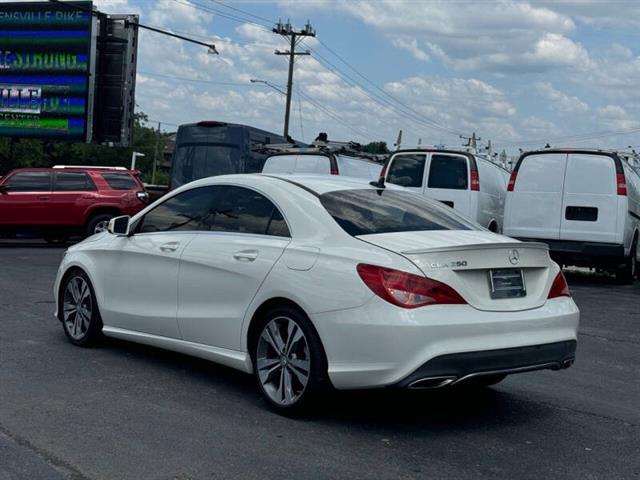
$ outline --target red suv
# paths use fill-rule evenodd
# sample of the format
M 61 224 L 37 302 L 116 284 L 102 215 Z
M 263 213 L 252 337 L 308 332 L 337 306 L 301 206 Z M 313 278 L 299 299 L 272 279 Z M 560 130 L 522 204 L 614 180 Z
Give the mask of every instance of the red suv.
M 122 215 L 133 215 L 148 204 L 148 196 L 136 172 L 120 167 L 99 167 L 58 166 L 51 168 L 28 168 L 14 170 L 0 179 L 0 234 L 14 234 L 22 232 L 34 232 L 40 234 L 49 242 L 58 242 L 65 241 L 69 235 L 77 233 L 88 236 L 105 230 L 111 217 Z

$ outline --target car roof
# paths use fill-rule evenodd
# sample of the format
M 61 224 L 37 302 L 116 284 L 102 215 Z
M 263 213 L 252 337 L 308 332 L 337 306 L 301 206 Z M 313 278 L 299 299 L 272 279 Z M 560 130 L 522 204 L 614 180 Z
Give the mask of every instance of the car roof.
M 370 180 L 336 175 L 304 174 L 241 174 L 225 175 L 210 177 L 186 184 L 193 187 L 198 186 L 212 185 L 224 183 L 242 183 L 248 186 L 252 186 L 268 185 L 272 186 L 277 185 L 284 187 L 288 185 L 293 188 L 297 186 L 297 190 L 304 190 L 315 195 L 321 195 L 329 192 L 342 190 L 365 189 L 369 189 L 373 190 L 376 188 L 370 184 Z M 402 188 L 394 185 L 387 184 L 386 188 L 397 190 L 402 190 Z

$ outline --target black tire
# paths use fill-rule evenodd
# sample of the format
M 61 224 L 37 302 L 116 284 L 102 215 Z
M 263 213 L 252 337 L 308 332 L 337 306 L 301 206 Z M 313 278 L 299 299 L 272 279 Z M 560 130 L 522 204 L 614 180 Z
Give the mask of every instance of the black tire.
M 92 216 L 87 223 L 86 229 L 85 233 L 87 237 L 99 232 L 104 230 L 102 229 L 96 231 L 100 225 L 101 227 L 109 222 L 113 218 L 117 215 L 114 214 L 105 213 L 99 214 Z
M 62 324 L 65 333 L 70 342 L 77 346 L 88 347 L 96 345 L 102 338 L 102 330 L 103 324 L 100 315 L 93 286 L 85 272 L 79 269 L 74 269 L 66 275 L 60 287 L 59 296 L 59 309 L 58 317 Z M 67 302 L 76 303 L 75 313 L 67 307 L 71 304 Z M 86 297 L 81 289 L 82 281 L 88 290 Z M 77 297 L 73 293 L 74 288 L 70 286 L 73 281 L 76 285 Z M 79 302 L 84 308 L 76 308 Z
M 254 334 L 250 340 L 250 350 L 256 382 L 260 391 L 272 410 L 282 415 L 289 416 L 299 416 L 309 412 L 318 405 L 318 401 L 329 388 L 326 356 L 319 337 L 312 324 L 303 312 L 296 308 L 289 306 L 284 306 L 271 309 L 261 318 L 252 330 Z M 298 351 L 292 353 L 288 360 L 289 364 L 282 358 L 288 356 L 275 351 L 274 344 L 263 338 L 263 334 L 268 334 L 267 330 L 269 325 L 278 327 L 281 333 L 289 334 L 285 325 L 285 319 L 295 324 L 304 337 L 304 345 L 302 340 L 294 341 L 294 347 Z M 307 360 L 309 365 L 306 385 L 296 394 L 296 386 L 299 391 L 302 384 L 299 380 L 302 370 L 296 370 L 297 366 L 294 361 L 303 362 Z M 294 400 L 285 399 L 285 390 L 282 378 L 288 374 L 289 378 L 289 386 Z M 279 392 L 274 391 L 278 378 L 283 391 L 280 402 L 273 399 Z M 281 334 L 283 349 L 287 347 L 289 338 L 285 341 Z M 279 366 L 274 364 L 266 368 L 267 362 L 277 362 L 280 357 Z M 295 337 L 298 331 L 293 329 L 291 336 Z M 308 348 L 308 354 L 303 353 L 305 344 Z M 259 369 L 258 361 L 261 361 L 262 370 Z M 265 374 L 270 381 L 265 382 Z
M 625 261 L 624 265 L 620 267 L 616 270 L 616 279 L 618 283 L 625 285 L 631 285 L 638 276 L 637 249 L 637 240 L 634 240 L 634 243 L 632 245 L 630 255 Z

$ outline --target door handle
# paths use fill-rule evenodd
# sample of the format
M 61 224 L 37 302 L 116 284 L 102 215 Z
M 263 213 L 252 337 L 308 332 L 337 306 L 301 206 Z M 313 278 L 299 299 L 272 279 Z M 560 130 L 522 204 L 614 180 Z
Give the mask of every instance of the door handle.
M 242 251 L 239 251 L 234 254 L 233 257 L 235 260 L 243 262 L 251 262 L 255 260 L 258 256 L 258 250 L 246 250 Z
M 179 245 L 179 242 L 171 242 L 164 244 L 159 247 L 162 252 L 174 252 L 178 249 Z
M 40 196 L 39 195 L 38 200 L 47 200 L 50 198 L 47 196 Z

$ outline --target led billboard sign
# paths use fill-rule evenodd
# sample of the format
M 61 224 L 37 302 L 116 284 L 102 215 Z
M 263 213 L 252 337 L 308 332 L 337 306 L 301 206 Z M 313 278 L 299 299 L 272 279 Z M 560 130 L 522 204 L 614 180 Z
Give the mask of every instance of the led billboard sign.
M 92 39 L 92 2 L 74 2 L 63 5 L 44 2 L 0 3 L 0 136 L 45 138 L 74 141 L 90 141 L 90 91 L 92 87 L 92 54 L 95 50 L 95 43 Z

